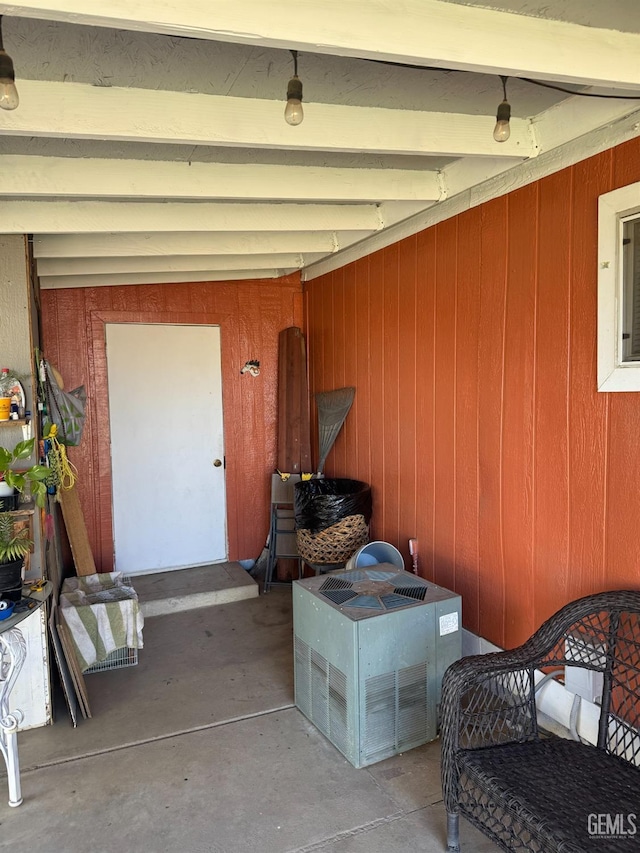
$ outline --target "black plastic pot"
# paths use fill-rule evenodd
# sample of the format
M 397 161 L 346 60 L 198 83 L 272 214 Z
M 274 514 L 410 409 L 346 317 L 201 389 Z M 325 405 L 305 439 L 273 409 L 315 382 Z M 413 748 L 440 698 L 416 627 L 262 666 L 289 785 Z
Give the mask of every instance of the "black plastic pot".
M 14 511 L 18 509 L 20 500 L 20 494 L 17 492 L 11 495 L 0 496 L 0 512 Z
M 22 586 L 22 570 L 24 557 L 17 558 L 19 559 L 4 563 L 0 563 L 0 598 L 9 598 L 12 600 L 17 600 L 6 593 L 13 592 L 18 589 L 18 600 L 20 597 L 19 593 Z

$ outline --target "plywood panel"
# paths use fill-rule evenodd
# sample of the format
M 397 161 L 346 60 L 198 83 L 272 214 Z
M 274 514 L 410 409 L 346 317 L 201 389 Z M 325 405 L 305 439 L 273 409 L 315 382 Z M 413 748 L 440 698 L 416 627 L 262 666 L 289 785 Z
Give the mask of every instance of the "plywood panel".
M 385 541 L 399 542 L 400 513 L 399 474 L 400 470 L 399 445 L 400 420 L 399 415 L 399 353 L 400 341 L 399 318 L 399 248 L 396 244 L 385 249 L 383 253 L 383 274 L 384 278 L 383 301 L 384 329 L 384 351 L 382 380 L 384 389 L 384 403 L 380 415 L 383 425 L 384 439 L 382 448 L 383 462 L 383 471 L 384 513 L 382 517 L 382 534 Z
M 480 277 L 481 213 L 478 208 L 461 215 L 458 234 L 465 237 L 457 240 L 456 327 L 456 344 L 455 355 L 456 367 L 455 420 L 456 430 L 455 441 L 456 451 L 455 480 L 455 556 L 456 588 L 463 597 L 467 627 L 474 632 L 478 632 L 479 579 L 478 575 L 479 499 L 478 464 L 478 343 L 480 308 Z
M 507 288 L 505 324 L 503 391 L 502 480 L 503 547 L 505 578 L 505 646 L 510 647 L 517 645 L 523 632 L 528 636 L 534 629 L 534 610 L 532 606 L 534 595 L 532 556 L 533 543 L 534 373 L 537 235 L 537 184 L 533 184 L 509 195 L 508 218 Z
M 568 426 L 569 406 L 570 322 L 571 218 L 572 172 L 568 170 L 544 179 L 539 186 L 540 215 L 538 221 L 538 243 L 537 247 L 538 289 L 536 312 L 535 371 L 535 398 L 534 521 L 535 527 L 534 556 L 534 578 L 545 580 L 535 584 L 535 621 L 539 623 L 554 613 L 558 600 L 566 600 L 569 588 L 569 441 Z
M 372 539 L 383 538 L 385 512 L 384 471 L 384 443 L 385 439 L 384 424 L 385 393 L 384 380 L 385 319 L 384 314 L 384 252 L 378 252 L 370 257 L 369 280 L 370 306 L 370 352 L 369 356 L 370 378 L 370 436 L 372 452 L 371 457 L 371 483 L 374 514 L 371 525 Z
M 357 302 L 355 281 L 352 276 L 347 279 L 343 278 L 343 309 L 345 336 L 344 341 L 344 366 L 343 387 L 356 387 L 358 366 L 357 313 Z M 357 433 L 355 425 L 356 421 L 355 417 L 348 416 L 343 427 L 345 455 L 345 469 L 352 477 L 359 478 L 358 465 L 357 466 L 358 452 Z
M 417 362 L 416 409 L 417 426 L 416 433 L 416 500 L 417 534 L 419 542 L 419 574 L 433 581 L 435 572 L 434 525 L 435 499 L 434 486 L 434 467 L 435 447 L 434 443 L 435 369 L 434 350 L 436 315 L 435 310 L 435 277 L 436 251 L 435 228 L 417 235 L 416 252 L 417 290 L 416 299 L 417 326 L 416 357 Z
M 332 350 L 340 354 L 339 358 L 334 359 L 333 376 L 333 386 L 330 390 L 346 387 L 345 370 L 347 340 L 344 301 L 344 269 L 339 269 L 333 272 L 332 281 L 332 313 L 333 321 Z M 343 427 L 338 436 L 333 449 L 333 464 L 336 475 L 342 477 L 352 473 L 346 450 L 346 429 Z
M 640 140 L 635 140 L 465 214 L 343 268 L 343 293 L 353 284 L 357 302 L 343 308 L 345 316 L 357 315 L 356 403 L 350 416 L 357 435 L 358 472 L 368 470 L 374 494 L 373 535 L 385 535 L 404 552 L 410 518 L 420 541 L 420 574 L 447 583 L 463 594 L 464 624 L 499 645 L 519 643 L 550 613 L 577 595 L 623 585 L 640 587 L 637 571 L 640 554 L 635 535 L 640 497 L 639 394 L 598 394 L 595 388 L 597 195 L 640 178 Z M 306 285 L 313 390 L 323 390 L 337 372 L 351 370 L 350 342 L 334 342 L 333 273 Z M 399 483 L 387 462 L 397 456 Z M 397 353 L 392 349 L 395 330 L 401 342 Z M 399 530 L 395 528 L 396 499 L 400 518 Z M 400 276 L 396 287 L 394 252 Z M 415 387 L 413 404 L 404 405 Z M 415 489 L 410 469 L 415 464 Z
M 408 539 L 417 537 L 417 448 L 416 444 L 417 422 L 417 385 L 422 379 L 417 358 L 417 235 L 403 241 L 399 247 L 398 331 L 399 359 L 398 391 L 399 493 L 399 546 L 407 567 L 412 566 L 408 546 Z
M 568 597 L 573 598 L 605 587 L 604 542 L 604 525 L 607 453 L 608 409 L 610 394 L 599 394 L 596 389 L 597 265 L 597 196 L 609 189 L 611 182 L 611 153 L 605 153 L 573 166 L 571 251 L 572 257 L 570 303 L 571 322 L 570 337 L 571 357 L 569 373 L 569 395 L 570 535 L 569 564 L 580 569 L 571 571 L 568 581 Z
M 371 483 L 371 461 L 372 451 L 370 438 L 371 416 L 371 375 L 370 360 L 371 338 L 369 281 L 369 258 L 362 258 L 354 264 L 353 276 L 354 288 L 356 298 L 355 323 L 357 348 L 356 353 L 356 375 L 353 384 L 356 389 L 353 407 L 349 417 L 350 423 L 357 436 L 357 450 L 356 467 L 358 478 L 367 483 Z
M 640 562 L 640 539 L 637 534 L 638 522 L 637 511 L 639 504 L 637 486 L 640 481 L 640 455 L 637 451 L 638 439 L 640 432 L 640 394 L 636 393 L 609 394 L 608 450 L 605 546 L 605 565 L 609 571 L 615 569 L 617 584 L 621 587 L 637 587 Z M 612 186 L 616 188 L 640 180 L 640 153 L 635 142 L 621 145 L 613 151 L 612 174 Z
M 436 497 L 434 519 L 435 582 L 447 588 L 453 588 L 455 584 L 455 456 L 456 330 L 456 291 L 458 222 L 456 218 L 440 224 L 436 227 L 436 259 L 435 308 L 436 318 L 434 349 L 435 366 L 434 453 L 434 489 Z

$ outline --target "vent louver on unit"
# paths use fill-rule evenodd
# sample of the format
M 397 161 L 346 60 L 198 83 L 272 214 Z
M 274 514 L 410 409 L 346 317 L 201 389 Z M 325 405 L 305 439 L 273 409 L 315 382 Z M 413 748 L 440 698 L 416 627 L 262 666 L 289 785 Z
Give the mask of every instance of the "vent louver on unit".
M 331 602 L 345 607 L 382 612 L 414 605 L 425 600 L 427 584 L 419 578 L 397 570 L 389 571 L 377 569 L 356 569 L 340 573 L 340 577 L 328 576 L 319 588 L 318 592 Z
M 461 654 L 461 605 L 460 596 L 386 563 L 373 567 L 344 571 L 293 582 L 294 609 L 295 696 L 298 709 L 358 768 L 436 738 L 441 679 L 445 668 Z

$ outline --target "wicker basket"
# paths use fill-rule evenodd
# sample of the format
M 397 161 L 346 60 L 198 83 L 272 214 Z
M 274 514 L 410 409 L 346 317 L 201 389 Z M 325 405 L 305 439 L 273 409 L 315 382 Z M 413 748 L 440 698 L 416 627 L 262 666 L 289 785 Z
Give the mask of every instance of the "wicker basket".
M 338 564 L 346 562 L 357 549 L 369 541 L 368 526 L 363 515 L 357 514 L 347 517 L 321 531 L 314 533 L 307 529 L 297 529 L 296 534 L 298 553 L 305 560 L 313 564 Z

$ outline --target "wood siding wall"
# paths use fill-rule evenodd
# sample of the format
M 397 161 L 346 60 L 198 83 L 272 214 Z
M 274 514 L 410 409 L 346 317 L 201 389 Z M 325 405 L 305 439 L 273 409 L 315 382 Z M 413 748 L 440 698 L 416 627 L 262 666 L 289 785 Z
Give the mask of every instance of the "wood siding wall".
M 78 488 L 95 560 L 100 572 L 113 570 L 113 556 L 110 449 L 105 343 L 105 322 L 212 324 L 221 327 L 227 502 L 227 522 L 230 559 L 255 558 L 261 551 L 267 536 L 270 476 L 276 465 L 276 444 L 278 336 L 281 329 L 302 323 L 302 294 L 298 275 L 277 281 L 232 282 L 67 289 L 42 291 L 42 347 L 48 359 L 59 368 L 68 389 L 84 383 L 88 397 L 87 421 L 81 446 L 69 450 L 69 456 L 79 470 Z M 240 368 L 249 358 L 261 361 L 260 377 L 240 376 Z M 188 440 L 189 419 L 186 413 L 184 439 Z M 138 484 L 142 497 L 144 484 Z
M 420 574 L 462 594 L 465 627 L 506 648 L 525 640 L 544 618 L 572 598 L 606 588 L 640 588 L 640 393 L 601 394 L 596 392 L 597 199 L 600 194 L 640 179 L 640 140 L 634 140 L 445 222 L 306 285 L 305 305 L 312 393 L 353 384 L 357 389 L 354 406 L 327 463 L 326 474 L 357 477 L 372 484 L 374 501 L 373 536 L 397 544 L 409 563 L 407 539 L 419 538 Z

